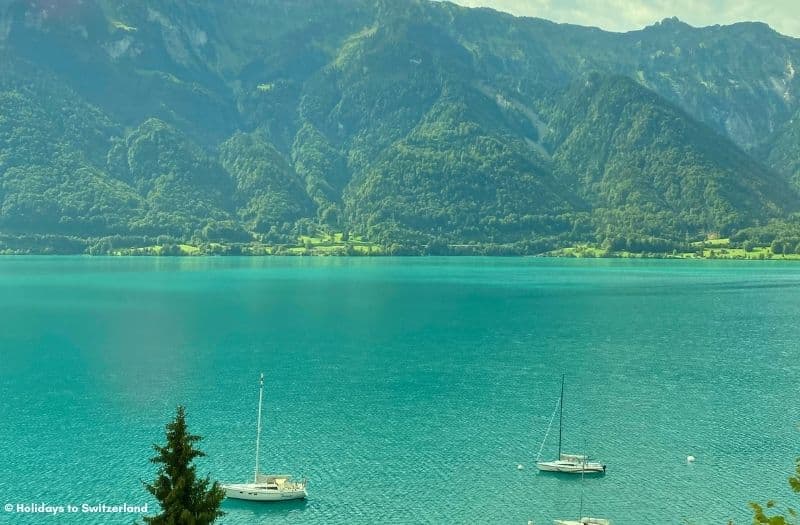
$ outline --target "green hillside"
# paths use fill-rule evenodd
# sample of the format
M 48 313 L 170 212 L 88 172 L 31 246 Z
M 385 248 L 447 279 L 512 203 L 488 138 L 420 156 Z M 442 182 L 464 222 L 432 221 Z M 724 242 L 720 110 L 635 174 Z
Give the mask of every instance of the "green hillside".
M 427 1 L 267 0 L 128 2 L 105 0 L 51 2 L 16 0 L 0 4 L 0 253 L 295 253 L 323 246 L 346 253 L 542 253 L 583 243 L 610 251 L 685 252 L 697 241 L 721 236 L 738 243 L 795 238 L 800 185 L 795 64 L 800 63 L 800 41 L 779 35 L 761 23 L 697 29 L 672 19 L 635 32 L 621 34 Z

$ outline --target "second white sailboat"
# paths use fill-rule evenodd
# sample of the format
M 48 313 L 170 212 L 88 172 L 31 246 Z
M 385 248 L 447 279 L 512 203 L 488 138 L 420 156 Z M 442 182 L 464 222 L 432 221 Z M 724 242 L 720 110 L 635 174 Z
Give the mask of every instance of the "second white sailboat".
M 579 454 L 568 454 L 562 452 L 563 416 L 564 382 L 564 375 L 562 375 L 561 392 L 556 409 L 559 413 L 559 430 L 558 455 L 556 459 L 548 461 L 540 461 L 541 452 L 547 439 L 552 422 L 555 415 L 555 410 L 554 412 L 538 454 L 536 463 L 537 467 L 540 471 L 580 474 L 603 474 L 606 470 L 606 465 L 595 461 L 590 461 L 588 456 Z
M 307 497 L 306 487 L 307 481 L 294 481 L 290 475 L 264 475 L 259 470 L 259 456 L 261 429 L 261 416 L 262 410 L 264 377 L 263 372 L 260 377 L 260 384 L 255 461 L 255 471 L 253 483 L 227 484 L 221 485 L 228 498 L 256 501 L 278 501 L 298 499 L 303 499 Z

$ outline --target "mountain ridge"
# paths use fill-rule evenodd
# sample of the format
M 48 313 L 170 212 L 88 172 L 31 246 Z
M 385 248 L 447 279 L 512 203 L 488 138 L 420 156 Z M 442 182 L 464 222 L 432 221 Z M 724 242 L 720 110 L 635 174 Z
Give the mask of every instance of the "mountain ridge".
M 784 232 L 798 210 L 800 152 L 794 144 L 799 82 L 790 66 L 800 59 L 800 42 L 746 23 L 697 29 L 671 19 L 635 32 L 619 34 L 436 2 L 238 0 L 224 5 L 180 0 L 130 4 L 108 0 L 57 2 L 8 0 L 0 11 L 3 78 L 0 83 L 0 235 L 66 235 L 90 245 L 105 236 L 121 236 L 144 245 L 159 237 L 173 243 L 292 243 L 315 232 L 343 231 L 381 245 L 507 244 L 527 254 L 583 242 L 600 244 L 614 238 L 653 238 L 678 248 L 711 235 L 738 235 L 778 220 Z M 755 56 L 740 60 L 737 53 L 746 48 Z

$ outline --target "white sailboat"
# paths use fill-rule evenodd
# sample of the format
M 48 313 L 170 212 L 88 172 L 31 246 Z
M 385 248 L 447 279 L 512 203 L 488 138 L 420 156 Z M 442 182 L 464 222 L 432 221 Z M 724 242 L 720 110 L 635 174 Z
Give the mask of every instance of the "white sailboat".
M 562 452 L 563 407 L 564 387 L 564 375 L 562 375 L 561 394 L 556 408 L 559 412 L 559 431 L 558 454 L 557 459 L 549 461 L 540 461 L 541 453 L 548 436 L 555 414 L 555 410 L 551 418 L 550 423 L 538 453 L 536 465 L 540 471 L 580 474 L 603 474 L 606 470 L 606 466 L 601 463 L 589 460 L 588 456 L 576 454 L 567 454 Z
M 222 488 L 228 498 L 256 501 L 281 501 L 307 498 L 306 486 L 307 480 L 296 481 L 289 475 L 280 475 L 276 474 L 266 475 L 259 472 L 259 457 L 264 376 L 262 372 L 260 382 L 255 464 L 255 475 L 252 483 L 230 484 L 223 484 Z

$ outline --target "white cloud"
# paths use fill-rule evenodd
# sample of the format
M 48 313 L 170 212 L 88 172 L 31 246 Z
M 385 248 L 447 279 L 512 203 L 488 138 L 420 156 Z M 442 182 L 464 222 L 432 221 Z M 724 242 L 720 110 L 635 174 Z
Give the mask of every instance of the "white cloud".
M 743 21 L 764 21 L 778 31 L 791 36 L 800 37 L 800 1 L 796 0 L 454 0 L 459 4 L 471 7 L 489 7 L 521 16 L 534 16 L 560 22 L 599 27 L 613 31 L 627 31 L 641 28 L 664 18 L 675 16 L 686 22 L 696 26 L 727 24 Z

